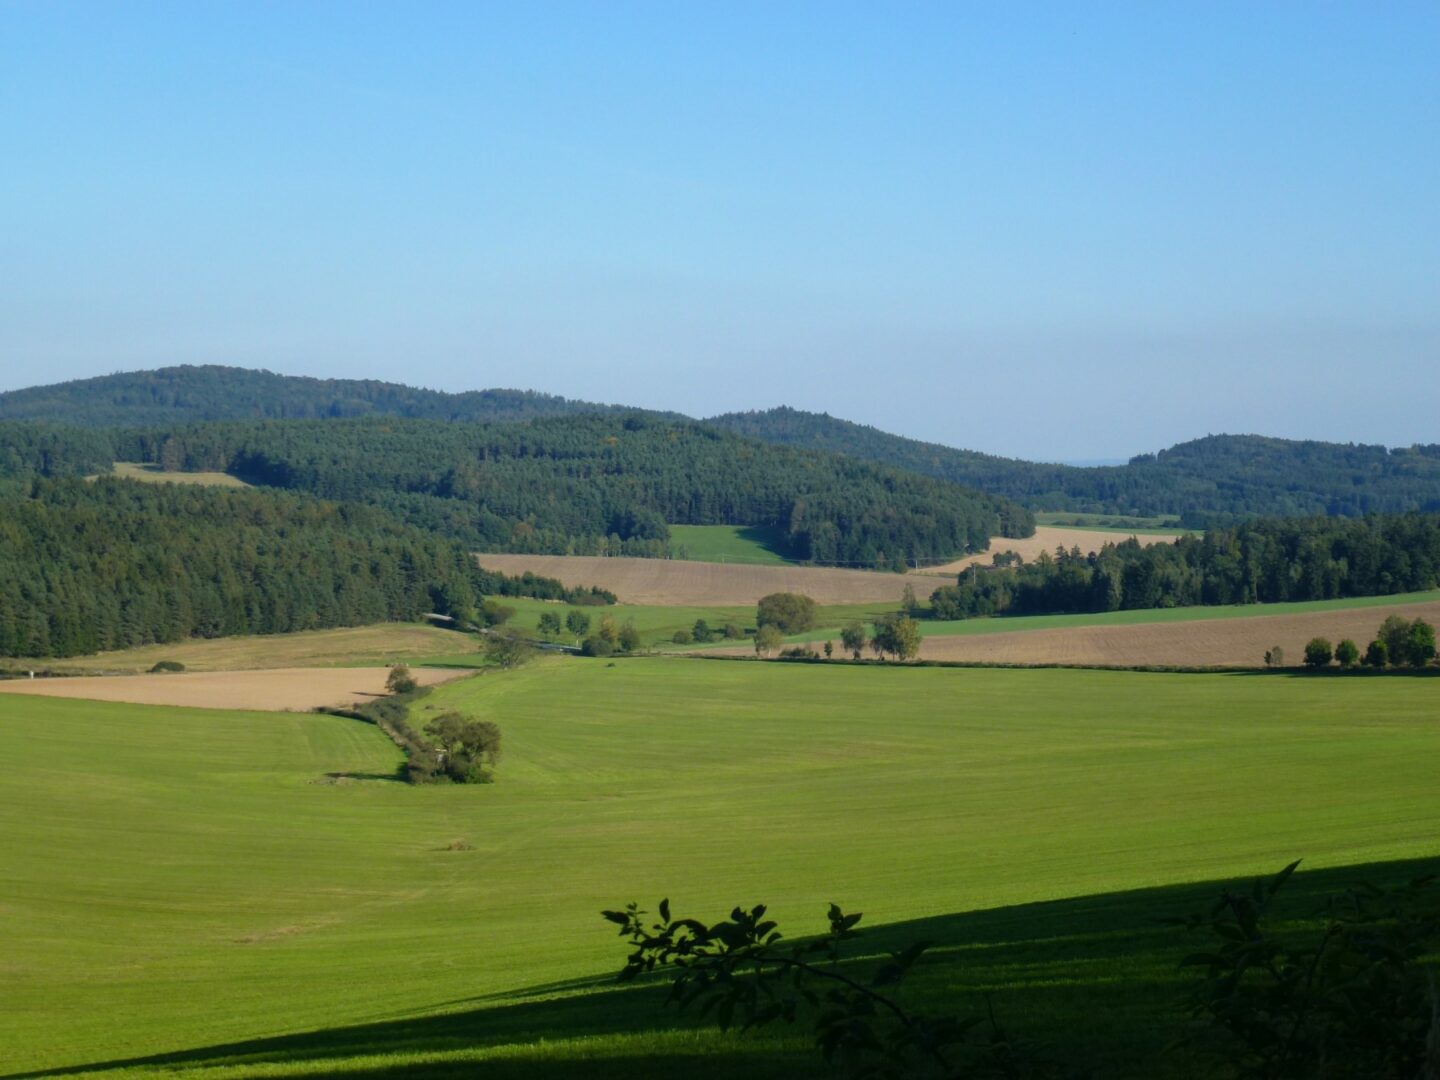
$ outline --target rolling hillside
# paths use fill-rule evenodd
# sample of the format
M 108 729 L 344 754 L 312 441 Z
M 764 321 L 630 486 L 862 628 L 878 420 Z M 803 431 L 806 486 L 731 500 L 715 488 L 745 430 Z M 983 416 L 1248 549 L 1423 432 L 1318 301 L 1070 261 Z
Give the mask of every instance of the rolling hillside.
M 1030 508 L 1130 515 L 1179 515 L 1187 528 L 1226 523 L 1245 516 L 1343 515 L 1440 509 L 1440 444 L 1404 448 L 1278 439 L 1255 435 L 1213 435 L 1133 458 L 1125 465 L 1084 468 L 1003 458 L 902 437 L 825 415 L 779 408 L 761 412 L 734 413 L 710 418 L 706 423 L 767 442 L 845 454 L 1000 493 Z

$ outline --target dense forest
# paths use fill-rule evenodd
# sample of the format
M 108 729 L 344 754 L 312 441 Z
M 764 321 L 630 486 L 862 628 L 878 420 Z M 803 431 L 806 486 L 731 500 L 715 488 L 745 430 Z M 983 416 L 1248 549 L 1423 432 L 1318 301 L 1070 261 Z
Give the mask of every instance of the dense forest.
M 126 481 L 34 478 L 6 482 L 0 496 L 0 656 L 63 657 L 188 638 L 283 632 L 419 618 L 430 611 L 472 621 L 479 597 L 488 593 L 590 599 L 541 577 L 525 581 L 481 570 L 462 546 L 401 525 L 379 509 L 285 493 Z
M 494 389 L 453 394 L 373 380 L 315 379 L 233 367 L 184 365 L 149 371 L 131 372 L 0 393 L 0 420 L 41 421 L 86 427 L 116 427 L 162 425 L 225 419 L 322 419 L 380 415 L 459 421 L 508 421 L 555 415 L 634 410 L 579 401 L 529 391 Z
M 806 561 L 903 567 L 910 560 L 938 560 L 987 547 L 990 535 L 1024 536 L 1033 532 L 1033 516 L 1006 500 L 867 462 L 756 443 L 697 425 L 632 413 L 623 417 L 578 416 L 489 425 L 391 419 L 202 424 L 166 431 L 116 433 L 116 458 L 159 461 L 168 470 L 224 470 L 256 484 L 373 503 L 411 524 L 481 549 L 544 553 L 666 555 L 669 524 L 742 524 L 772 527 L 782 536 L 786 555 Z
M 1208 530 L 1202 537 L 1182 537 L 1174 543 L 1142 546 L 1133 538 L 1089 555 L 1061 550 L 1020 567 L 974 567 L 959 575 L 958 585 L 941 587 L 931 598 L 933 615 L 946 619 L 1003 614 L 1031 614 L 1310 600 L 1382 595 L 1431 589 L 1440 584 L 1440 514 L 1406 514 L 1343 518 L 1323 517 L 1255 520 L 1233 528 Z
M 762 412 L 735 413 L 712 418 L 705 423 L 771 443 L 835 452 L 902 468 L 1003 495 L 1035 510 L 1071 511 L 1144 516 L 1174 514 L 1192 528 L 1229 524 L 1253 516 L 1339 515 L 1358 516 L 1371 512 L 1440 511 L 1440 444 L 1391 450 L 1378 446 L 1285 440 L 1258 436 L 1210 436 L 1134 458 L 1126 465 L 1083 468 L 1002 458 L 901 437 L 824 415 L 781 408 Z

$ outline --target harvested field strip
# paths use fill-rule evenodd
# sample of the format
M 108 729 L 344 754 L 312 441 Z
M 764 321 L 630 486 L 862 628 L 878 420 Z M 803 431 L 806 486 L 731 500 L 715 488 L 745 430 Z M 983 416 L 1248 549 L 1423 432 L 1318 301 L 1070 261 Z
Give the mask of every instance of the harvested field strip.
M 1 667 L 18 670 L 87 671 L 113 673 L 146 672 L 158 661 L 177 661 L 192 671 L 221 671 L 307 667 L 370 667 L 426 657 L 476 652 L 479 642 L 472 636 L 421 624 L 387 623 L 368 626 L 267 635 L 243 636 L 206 640 L 197 639 L 67 659 L 0 660 Z
M 1083 627 L 1125 626 L 1241 619 L 1364 609 L 1382 609 L 1440 601 L 1440 592 L 1432 590 L 1391 596 L 1347 598 L 1335 600 L 1225 606 L 1203 606 L 1052 615 L 985 617 L 962 620 L 924 620 L 921 624 L 922 634 L 934 637 L 989 635 Z M 787 639 L 799 642 L 823 640 L 832 634 L 831 627 L 842 625 L 846 619 L 860 617 L 850 613 L 859 609 L 831 609 L 846 612 L 845 618 L 837 618 L 822 610 L 819 614 L 819 628 Z M 1376 625 L 1389 613 L 1383 610 L 1375 616 Z M 917 590 L 922 603 L 927 597 Z
M 939 584 L 933 577 L 858 570 L 793 566 L 762 566 L 614 557 L 481 554 L 476 557 L 484 568 L 516 575 L 528 571 L 557 579 L 574 588 L 595 585 L 611 590 L 626 604 L 653 605 L 722 606 L 752 606 L 763 596 L 778 591 L 804 592 L 820 604 L 848 604 L 899 601 L 907 584 L 912 584 L 918 593 L 926 595 Z
M 1037 526 L 1035 534 L 1029 538 L 1017 539 L 993 537 L 987 552 L 969 556 L 943 565 L 925 568 L 920 572 L 931 575 L 954 575 L 974 564 L 989 565 L 996 553 L 1011 552 L 1019 554 L 1026 563 L 1036 560 L 1042 552 L 1053 554 L 1058 546 L 1069 550 L 1077 546 L 1086 554 L 1098 551 L 1105 545 L 1119 543 L 1133 536 L 1144 545 L 1172 542 L 1181 532 L 1147 531 L 1138 534 L 1128 531 L 1049 526 Z
M 118 676 L 84 676 L 69 678 L 0 681 L 0 693 L 164 706 L 271 711 L 305 711 L 322 706 L 338 707 L 382 695 L 389 668 L 300 669 Z M 417 668 L 413 674 L 422 685 L 434 685 L 462 676 L 459 672 Z
M 1440 601 L 1331 609 L 1298 614 L 1206 619 L 1134 625 L 1076 626 L 1049 630 L 926 636 L 921 647 L 922 659 L 1009 663 L 1099 665 L 1260 666 L 1266 650 L 1280 645 L 1290 665 L 1299 665 L 1306 642 L 1317 636 L 1334 642 L 1351 637 L 1363 650 L 1384 618 L 1393 613 L 1409 619 L 1421 617 L 1432 623 L 1440 622 Z

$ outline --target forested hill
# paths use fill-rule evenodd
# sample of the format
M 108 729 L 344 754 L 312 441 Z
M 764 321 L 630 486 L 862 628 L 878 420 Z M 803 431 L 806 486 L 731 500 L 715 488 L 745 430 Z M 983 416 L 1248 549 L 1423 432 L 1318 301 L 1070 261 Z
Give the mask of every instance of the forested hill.
M 821 414 L 782 408 L 761 412 L 732 413 L 705 422 L 753 438 L 784 445 L 825 450 L 903 468 L 1000 494 L 1033 509 L 1133 515 L 1179 515 L 1187 525 L 1222 524 L 1250 516 L 1339 515 L 1440 510 L 1440 444 L 1392 450 L 1377 446 L 1287 440 L 1257 436 L 1210 436 L 1132 459 L 1127 465 L 1083 468 L 1002 458 L 901 437 Z
M 389 419 L 200 424 L 167 430 L 115 434 L 117 460 L 154 460 L 171 470 L 224 470 L 257 484 L 374 503 L 407 522 L 485 550 L 557 553 L 663 555 L 667 552 L 668 524 L 748 524 L 774 527 L 785 537 L 789 556 L 824 563 L 900 566 L 914 560 L 938 560 L 985 548 L 991 535 L 1025 536 L 1033 531 L 1033 516 L 1012 501 L 857 459 L 767 445 L 698 425 L 633 414 L 622 417 L 578 416 L 489 425 Z
M 578 401 L 531 391 L 492 389 L 453 394 L 374 380 L 315 379 L 233 367 L 188 365 L 125 373 L 0 393 L 0 420 L 17 420 L 90 427 L 132 427 L 230 419 L 318 419 L 382 415 L 458 421 L 508 421 L 555 415 L 636 410 Z
M 431 610 L 472 621 L 478 595 L 512 583 L 480 570 L 462 546 L 403 526 L 373 507 L 344 505 L 283 493 L 101 479 L 98 483 L 71 478 L 9 483 L 0 500 L 0 656 L 61 657 L 186 638 L 281 632 L 395 620 L 416 620 Z

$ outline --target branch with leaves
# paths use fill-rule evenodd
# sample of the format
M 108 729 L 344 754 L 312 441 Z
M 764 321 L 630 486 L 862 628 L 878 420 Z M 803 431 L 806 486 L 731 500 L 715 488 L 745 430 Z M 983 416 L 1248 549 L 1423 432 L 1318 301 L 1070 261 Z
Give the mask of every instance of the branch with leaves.
M 701 1017 L 713 1014 L 721 1029 L 751 1030 L 778 1021 L 792 1024 L 808 1017 L 825 1060 L 844 1063 L 858 1077 L 1034 1077 L 1048 1074 L 1043 1065 L 1025 1060 L 991 1013 L 984 1017 L 931 1016 L 909 1010 L 892 992 L 931 945 L 920 941 L 890 955 L 864 979 L 841 963 L 841 945 L 859 936 L 855 928 L 863 916 L 830 904 L 826 935 L 797 943 L 786 942 L 764 905 L 733 909 L 728 920 L 708 924 L 692 918 L 672 918 L 668 899 L 658 905 L 658 921 L 648 921 L 638 905 L 602 913 L 628 941 L 632 950 L 619 977 L 625 981 L 664 968 L 676 970 L 667 1001 L 683 1010 L 698 1005 Z

